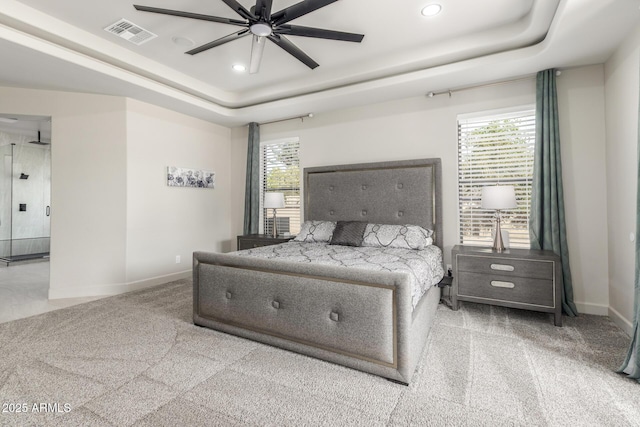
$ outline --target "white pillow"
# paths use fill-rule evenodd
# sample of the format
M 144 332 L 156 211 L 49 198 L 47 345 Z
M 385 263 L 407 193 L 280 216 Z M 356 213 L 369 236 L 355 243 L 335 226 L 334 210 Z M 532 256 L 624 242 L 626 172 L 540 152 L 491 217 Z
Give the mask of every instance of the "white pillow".
M 330 241 L 336 226 L 336 222 L 330 221 L 305 221 L 301 227 L 299 234 L 293 239 L 293 241 L 315 243 L 324 242 L 328 242 Z
M 396 225 L 374 224 L 368 224 L 365 230 L 362 246 L 375 247 L 384 247 L 410 249 L 424 249 L 425 247 L 434 244 L 432 239 L 433 231 L 416 225 Z

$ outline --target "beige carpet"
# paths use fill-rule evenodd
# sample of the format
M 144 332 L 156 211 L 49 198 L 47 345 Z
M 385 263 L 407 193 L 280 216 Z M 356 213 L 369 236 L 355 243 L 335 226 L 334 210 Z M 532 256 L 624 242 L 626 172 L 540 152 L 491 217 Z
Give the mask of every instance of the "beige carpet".
M 480 425 L 493 426 L 570 425 L 617 426 L 640 425 L 640 384 L 613 373 L 624 356 L 629 339 L 605 317 L 585 316 L 565 320 L 565 327 L 555 328 L 549 315 L 465 303 L 457 313 L 441 305 L 421 363 L 410 387 L 401 386 L 367 374 L 195 326 L 191 322 L 191 282 L 181 281 L 133 293 L 108 298 L 26 319 L 0 324 L 0 410 L 0 425 L 123 426 L 346 425 Z M 16 414 L 16 404 L 28 412 Z

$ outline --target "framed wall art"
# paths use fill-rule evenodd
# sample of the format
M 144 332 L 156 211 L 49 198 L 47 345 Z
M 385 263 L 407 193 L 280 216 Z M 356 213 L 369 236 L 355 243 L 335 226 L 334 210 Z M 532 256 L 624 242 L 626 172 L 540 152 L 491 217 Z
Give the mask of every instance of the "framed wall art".
M 215 172 L 203 170 L 177 167 L 173 166 L 169 166 L 167 169 L 167 185 L 173 187 L 209 188 L 213 189 L 215 185 Z

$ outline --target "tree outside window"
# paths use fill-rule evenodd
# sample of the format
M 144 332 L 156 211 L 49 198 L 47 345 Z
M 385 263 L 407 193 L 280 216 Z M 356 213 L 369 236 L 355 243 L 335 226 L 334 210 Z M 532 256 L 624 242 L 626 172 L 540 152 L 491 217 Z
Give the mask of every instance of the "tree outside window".
M 263 190 L 261 196 L 261 206 L 264 199 L 264 192 L 284 192 L 286 208 L 277 209 L 278 229 L 282 231 L 288 231 L 292 234 L 298 234 L 300 227 L 300 174 L 299 141 L 297 138 L 262 143 L 262 168 Z M 263 231 L 270 235 L 273 218 L 273 213 L 270 209 L 263 217 Z

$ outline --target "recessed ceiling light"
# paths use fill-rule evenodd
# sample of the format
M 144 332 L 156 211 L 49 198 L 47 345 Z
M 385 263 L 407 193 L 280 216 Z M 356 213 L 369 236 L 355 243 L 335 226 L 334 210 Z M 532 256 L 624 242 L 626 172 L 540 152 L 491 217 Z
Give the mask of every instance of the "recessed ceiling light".
M 194 41 L 186 37 L 178 36 L 173 36 L 172 39 L 173 43 L 180 46 L 186 47 L 190 47 L 194 45 L 195 43 Z
M 234 64 L 232 67 L 233 70 L 237 72 L 245 72 L 247 67 L 241 64 Z
M 437 15 L 441 11 L 442 7 L 440 4 L 431 4 L 424 7 L 421 12 L 423 16 L 427 16 L 428 17 Z

